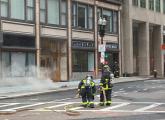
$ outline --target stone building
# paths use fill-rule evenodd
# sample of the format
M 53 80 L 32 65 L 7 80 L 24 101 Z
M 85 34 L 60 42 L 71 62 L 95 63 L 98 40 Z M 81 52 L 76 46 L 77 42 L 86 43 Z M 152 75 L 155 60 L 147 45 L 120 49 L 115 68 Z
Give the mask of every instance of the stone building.
M 0 37 L 0 66 L 0 77 L 27 77 L 35 75 L 35 71 L 39 71 L 40 75 L 38 76 L 48 77 L 55 81 L 65 81 L 69 80 L 80 79 L 87 74 L 99 75 L 99 59 L 98 46 L 100 43 L 100 38 L 98 32 L 98 26 L 97 21 L 100 16 L 106 18 L 107 22 L 106 28 L 106 32 L 104 38 L 104 44 L 106 44 L 106 53 L 109 57 L 108 61 L 110 65 L 115 61 L 121 62 L 121 48 L 120 44 L 121 40 L 120 35 L 120 20 L 121 2 L 117 0 L 1 0 L 0 9 L 1 16 L 0 19 Z
M 164 36 L 165 14 L 165 0 L 123 0 L 122 14 L 121 19 L 122 17 L 122 39 L 122 69 L 122 73 L 126 73 L 129 75 L 147 75 L 147 76 L 152 74 L 154 69 L 158 71 L 158 75 L 163 76 L 164 74 L 164 55 L 162 49 L 161 51 L 161 46 L 165 41 Z

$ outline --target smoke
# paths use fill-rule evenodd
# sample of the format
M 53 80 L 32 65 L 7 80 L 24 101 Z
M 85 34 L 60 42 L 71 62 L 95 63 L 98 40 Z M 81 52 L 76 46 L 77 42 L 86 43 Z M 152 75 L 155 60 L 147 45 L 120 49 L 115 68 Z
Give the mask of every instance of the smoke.
M 20 89 L 28 91 L 45 90 L 51 89 L 55 88 L 55 83 L 51 80 L 50 76 L 52 71 L 48 69 L 44 68 L 39 68 L 41 69 L 37 70 L 36 66 L 32 66 L 23 67 L 18 64 L 18 62 L 16 62 L 12 65 L 8 66 L 4 64 L 1 64 L 0 79 L 0 86 L 3 87 L 9 88 L 14 87 L 18 89 L 20 88 Z

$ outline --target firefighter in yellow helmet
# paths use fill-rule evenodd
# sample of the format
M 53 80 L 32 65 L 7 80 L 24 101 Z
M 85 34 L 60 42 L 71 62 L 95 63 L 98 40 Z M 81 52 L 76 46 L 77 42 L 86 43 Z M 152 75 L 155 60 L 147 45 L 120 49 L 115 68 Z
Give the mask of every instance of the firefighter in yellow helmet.
M 94 99 L 94 95 L 96 91 L 95 81 L 94 83 L 93 78 L 93 77 L 89 75 L 87 75 L 85 79 L 81 80 L 78 86 L 78 90 L 82 98 L 82 106 L 85 107 L 89 107 L 94 108 L 94 101 L 93 103 Z
M 110 106 L 111 104 L 111 99 L 112 87 L 111 78 L 112 80 L 111 74 L 112 74 L 110 70 L 110 67 L 107 65 L 105 65 L 103 69 L 104 69 L 103 72 L 102 77 L 101 75 L 100 86 L 100 104 L 101 106 L 105 105 Z

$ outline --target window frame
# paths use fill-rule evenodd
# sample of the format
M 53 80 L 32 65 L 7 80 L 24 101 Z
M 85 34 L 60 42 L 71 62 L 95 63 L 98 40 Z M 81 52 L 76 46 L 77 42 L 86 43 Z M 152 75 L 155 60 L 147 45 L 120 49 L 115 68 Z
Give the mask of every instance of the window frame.
M 146 0 L 140 0 L 140 7 L 142 8 L 146 8 Z
M 163 0 L 163 12 L 165 15 L 165 0 Z
M 94 55 L 94 59 L 95 57 L 94 50 L 88 50 L 90 49 L 83 50 L 77 49 L 73 49 L 72 52 L 72 68 L 72 72 L 91 72 L 93 71 L 89 71 L 88 68 L 89 67 L 88 64 L 89 58 L 88 57 L 88 53 L 93 53 Z M 77 62 L 78 60 L 79 62 L 77 63 L 80 63 L 82 61 L 84 61 L 83 64 L 80 64 L 83 65 L 84 64 L 87 65 L 83 67 L 83 70 L 81 66 L 80 69 L 81 70 L 74 69 L 74 64 L 75 66 L 74 61 L 75 59 L 73 57 L 75 57 L 74 54 L 77 53 L 82 56 L 83 54 L 83 57 L 82 57 L 78 56 L 80 57 L 76 57 Z M 95 67 L 95 60 L 94 62 L 94 69 Z M 83 58 L 86 60 L 82 60 L 82 58 Z M 85 55 L 85 58 L 84 57 Z
M 27 21 L 31 22 L 35 20 L 35 0 L 33 0 L 33 6 L 28 6 L 27 1 L 28 3 L 28 0 L 24 0 L 26 1 L 25 6 L 26 7 L 25 10 L 26 14 L 25 15 L 26 22 Z M 28 20 L 28 8 L 32 9 L 33 11 L 33 16 L 32 20 Z
M 8 18 L 9 16 L 9 0 L 7 0 L 7 2 L 2 1 L 0 0 L 0 8 L 1 10 L 0 10 L 2 14 L 2 10 L 1 8 L 2 2 L 6 3 L 7 7 L 6 5 L 7 9 L 7 13 L 6 17 L 4 16 L 0 16 L 3 18 Z
M 71 13 L 72 19 L 72 28 L 80 30 L 86 30 L 93 31 L 94 29 L 94 6 L 89 4 L 85 4 L 80 2 L 74 1 L 72 1 L 72 13 L 74 12 L 73 10 L 73 6 L 75 6 L 76 9 L 75 9 L 75 14 L 73 18 L 73 13 L 72 15 Z M 80 5 L 85 6 L 87 10 L 86 9 L 87 13 L 86 16 L 86 20 L 87 24 L 86 22 L 87 28 L 83 27 L 85 28 L 81 27 L 82 28 L 78 27 L 78 6 Z M 91 6 L 92 10 L 92 29 L 89 28 L 89 17 L 90 19 L 89 14 L 89 10 Z M 75 25 L 73 25 L 73 19 L 75 16 Z
M 156 0 L 155 3 L 155 11 L 157 12 L 161 12 L 161 7 L 160 0 Z
M 11 0 L 6 0 L 8 1 L 7 6 L 7 11 L 8 9 L 7 13 L 7 17 L 1 16 L 1 18 L 5 20 L 5 19 L 10 20 L 21 22 L 23 22 L 34 23 L 35 21 L 35 0 L 33 0 L 33 20 L 28 20 L 27 17 L 27 5 L 26 7 L 27 3 L 27 0 L 24 0 L 24 19 L 20 19 L 14 18 L 11 17 Z M 1 0 L 0 2 L 2 2 Z
M 149 4 L 149 10 L 153 10 L 154 12 L 155 6 L 155 1 L 153 0 L 149 0 L 148 6 Z
M 132 5 L 135 6 L 139 6 L 139 2 L 138 1 L 140 0 L 132 0 Z
M 119 25 L 119 20 L 118 16 L 118 11 L 116 11 L 112 9 L 108 9 L 100 7 L 98 7 L 97 10 L 97 12 L 100 8 L 100 14 L 102 18 L 103 16 L 103 10 L 111 11 L 112 15 L 111 19 L 112 17 L 111 21 L 112 19 L 112 32 L 110 32 L 110 28 L 109 27 L 109 31 L 105 30 L 105 33 L 117 35 L 119 32 L 119 27 L 118 29 Z M 117 17 L 117 22 L 116 20 L 117 25 L 116 23 L 117 29 L 115 33 L 114 30 L 114 12 L 116 12 L 117 14 L 116 13 Z M 100 16 L 98 16 L 98 11 L 97 13 L 97 21 L 98 21 Z M 99 31 L 99 26 L 98 29 Z

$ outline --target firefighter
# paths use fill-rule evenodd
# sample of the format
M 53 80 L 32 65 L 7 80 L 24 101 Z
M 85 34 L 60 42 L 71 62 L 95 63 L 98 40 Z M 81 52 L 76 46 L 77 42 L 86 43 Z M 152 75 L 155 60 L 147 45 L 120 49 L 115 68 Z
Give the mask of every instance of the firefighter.
M 81 80 L 78 86 L 78 91 L 80 94 L 82 98 L 82 106 L 85 107 L 89 107 L 94 108 L 94 101 L 93 103 L 94 99 L 94 95 L 96 91 L 95 81 L 94 83 L 93 78 L 93 77 L 89 75 L 87 75 L 85 79 Z
M 115 61 L 113 65 L 113 69 L 114 77 L 117 78 L 119 77 L 119 66 L 117 61 Z
M 111 72 L 109 66 L 105 66 L 106 69 L 103 74 L 100 81 L 100 106 L 106 105 L 109 106 L 111 105 L 111 100 L 112 86 L 111 81 L 112 77 L 111 76 Z

